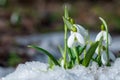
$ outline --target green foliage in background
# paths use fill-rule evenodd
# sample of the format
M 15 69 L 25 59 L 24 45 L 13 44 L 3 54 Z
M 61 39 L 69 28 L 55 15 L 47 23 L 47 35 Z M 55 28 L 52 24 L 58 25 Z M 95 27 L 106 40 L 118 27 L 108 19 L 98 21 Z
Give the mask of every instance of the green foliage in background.
M 11 52 L 8 60 L 8 65 L 11 66 L 15 66 L 21 62 L 22 60 L 16 53 L 12 52 L 12 54 Z

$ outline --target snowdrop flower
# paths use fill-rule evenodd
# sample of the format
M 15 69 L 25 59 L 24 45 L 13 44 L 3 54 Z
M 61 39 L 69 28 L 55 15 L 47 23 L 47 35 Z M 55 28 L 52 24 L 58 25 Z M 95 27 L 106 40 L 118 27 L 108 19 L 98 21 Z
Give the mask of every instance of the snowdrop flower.
M 85 45 L 85 41 L 82 35 L 76 32 L 73 32 L 68 39 L 68 43 L 67 43 L 69 48 L 71 48 L 79 45 L 84 46 Z
M 102 63 L 102 64 L 106 65 L 107 63 L 107 56 L 105 51 L 102 51 L 101 59 Z M 109 50 L 109 55 L 111 60 L 114 61 L 115 61 L 116 58 L 114 54 L 110 51 Z
M 102 36 L 103 38 L 103 39 L 105 42 L 106 44 L 107 40 L 107 36 L 106 31 L 101 31 L 101 33 L 100 31 L 96 37 L 95 41 L 99 41 L 101 38 Z M 112 39 L 109 33 L 108 36 L 108 44 L 110 45 L 112 41 Z
M 68 37 L 68 42 L 67 43 L 69 48 L 70 48 L 80 45 L 80 46 L 84 46 L 85 45 L 85 41 L 84 37 L 87 37 L 88 35 L 87 31 L 81 26 L 77 24 L 72 25 L 74 26 L 74 31 L 71 31 L 71 34 L 69 38 Z
M 103 39 L 103 43 L 106 43 L 107 42 L 107 38 L 106 31 L 102 30 L 101 33 L 100 31 L 96 37 L 95 41 L 99 41 L 102 37 Z M 112 39 L 109 33 L 108 36 L 108 44 L 110 45 L 112 43 Z M 98 46 L 95 52 L 98 54 L 99 53 L 99 49 Z M 105 46 L 107 44 L 101 44 Z

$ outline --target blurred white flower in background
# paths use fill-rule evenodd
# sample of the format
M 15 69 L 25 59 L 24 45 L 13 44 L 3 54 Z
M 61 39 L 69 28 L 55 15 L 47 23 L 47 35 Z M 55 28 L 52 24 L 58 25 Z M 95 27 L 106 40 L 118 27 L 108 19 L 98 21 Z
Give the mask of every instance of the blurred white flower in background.
M 13 12 L 10 18 L 10 22 L 15 25 L 16 24 L 20 21 L 20 14 L 17 12 Z

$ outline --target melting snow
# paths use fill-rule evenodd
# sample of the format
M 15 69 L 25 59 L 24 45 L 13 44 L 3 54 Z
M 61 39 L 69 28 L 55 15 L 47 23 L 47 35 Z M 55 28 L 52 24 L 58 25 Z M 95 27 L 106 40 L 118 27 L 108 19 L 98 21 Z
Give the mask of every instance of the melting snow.
M 38 62 L 28 62 L 24 64 L 20 64 L 17 68 L 16 71 L 10 74 L 5 77 L 2 78 L 2 80 L 120 80 L 120 58 L 116 59 L 115 63 L 110 67 L 109 67 L 104 66 L 100 67 L 99 68 L 97 64 L 93 62 L 92 65 L 92 66 L 86 68 L 86 67 L 80 65 L 76 65 L 74 68 L 66 70 L 60 67 L 56 66 L 55 66 L 53 70 L 48 69 L 49 65 L 44 63 Z

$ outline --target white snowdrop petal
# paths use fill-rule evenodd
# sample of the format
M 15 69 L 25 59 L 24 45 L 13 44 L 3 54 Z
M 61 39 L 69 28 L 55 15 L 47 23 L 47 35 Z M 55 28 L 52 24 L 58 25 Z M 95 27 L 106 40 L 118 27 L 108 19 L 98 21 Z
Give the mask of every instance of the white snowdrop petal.
M 104 65 L 108 64 L 107 63 L 107 56 L 105 52 L 103 52 L 101 56 L 101 60 Z
M 98 54 L 99 48 L 97 46 L 95 53 Z
M 74 33 L 76 34 L 76 37 L 78 41 L 81 45 L 82 46 L 86 45 L 85 44 L 85 41 L 82 35 L 78 33 Z
M 107 42 L 107 36 L 106 31 L 101 31 L 101 33 L 100 31 L 96 37 L 95 41 L 99 41 L 102 36 L 105 43 Z M 112 42 L 112 38 L 110 34 L 108 34 L 108 44 L 110 45 Z
M 103 31 L 103 39 L 105 42 L 106 44 L 107 38 L 106 31 Z
M 110 51 L 109 50 L 109 55 L 111 60 L 114 61 L 116 60 L 116 58 L 114 54 Z
M 76 32 L 70 31 L 71 34 L 74 34 Z
M 104 32 L 102 31 L 100 31 L 97 35 L 95 41 L 99 41 L 101 37 L 102 37 Z
M 75 40 L 72 46 L 73 47 L 77 47 L 75 46 L 81 45 L 76 41 Z
M 112 38 L 110 34 L 108 32 L 108 44 L 110 45 L 112 42 Z M 107 39 L 107 36 L 106 31 L 103 31 L 103 39 L 106 43 Z
M 111 45 L 112 41 L 112 38 L 110 34 L 108 34 L 108 39 L 109 43 L 108 41 L 109 45 Z
M 73 47 L 75 36 L 75 34 L 71 34 L 69 38 L 68 39 L 67 44 L 69 48 Z

